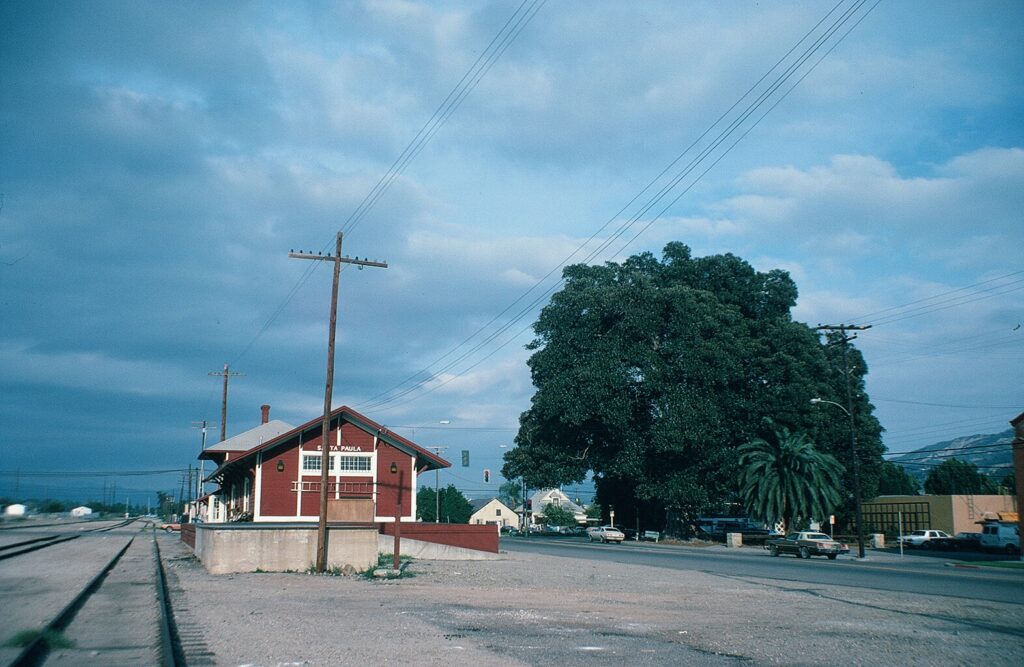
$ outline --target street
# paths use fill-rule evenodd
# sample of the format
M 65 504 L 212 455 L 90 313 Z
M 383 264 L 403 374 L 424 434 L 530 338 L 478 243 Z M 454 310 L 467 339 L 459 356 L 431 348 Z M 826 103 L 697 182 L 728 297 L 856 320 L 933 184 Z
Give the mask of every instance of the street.
M 842 556 L 833 562 L 820 557 L 807 560 L 784 556 L 774 558 L 758 546 L 730 550 L 723 546 L 693 547 L 628 541 L 621 544 L 590 543 L 584 538 L 550 538 L 532 537 L 502 537 L 501 548 L 510 552 L 529 552 L 580 559 L 590 559 L 681 570 L 697 571 L 714 575 L 855 587 L 874 590 L 923 594 L 1024 605 L 1024 570 L 948 566 L 955 556 L 948 559 L 908 551 L 901 559 L 898 553 L 868 550 L 865 561 L 859 561 L 853 556 Z

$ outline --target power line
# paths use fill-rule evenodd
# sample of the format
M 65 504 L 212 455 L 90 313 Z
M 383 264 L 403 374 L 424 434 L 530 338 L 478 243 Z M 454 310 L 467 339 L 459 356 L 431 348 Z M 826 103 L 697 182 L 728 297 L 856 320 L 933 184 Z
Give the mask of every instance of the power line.
M 656 205 L 675 191 L 678 195 L 621 248 L 619 253 L 662 216 L 684 194 L 727 154 L 801 81 L 822 61 L 817 61 L 798 78 L 795 84 L 779 96 L 763 115 L 751 125 L 680 193 L 676 187 L 736 132 L 840 30 L 849 23 L 868 1 L 857 0 L 836 18 L 822 33 L 817 35 L 797 58 L 782 69 L 781 73 L 720 131 L 718 135 L 627 219 L 606 239 L 584 257 L 582 263 L 592 262 L 635 225 Z M 431 370 L 437 365 L 476 338 L 575 257 L 615 220 L 645 193 L 653 188 L 688 154 L 717 127 L 774 72 L 778 70 L 799 47 L 810 39 L 826 20 L 843 4 L 841 0 L 724 113 L 620 210 L 568 256 L 495 317 L 426 367 L 414 373 L 390 388 L 370 398 L 359 407 L 370 409 L 383 407 L 422 387 L 495 340 L 531 312 L 539 303 L 562 285 L 563 281 L 559 280 L 476 345 L 440 368 Z M 826 56 L 877 6 L 876 2 L 826 50 Z M 481 360 L 457 373 L 462 376 L 481 362 Z M 508 344 L 513 339 L 507 339 L 499 348 Z M 485 359 L 495 354 L 494 350 Z
M 457 109 L 548 0 L 523 0 L 484 50 L 384 174 L 380 178 L 342 225 L 342 232 L 349 233 L 364 217 Z M 236 357 L 235 361 L 244 356 L 277 319 L 316 269 L 317 263 L 307 267 L 279 305 L 264 324 Z M 329 249 L 333 243 L 333 238 L 320 249 L 321 254 Z
M 865 314 L 853 319 L 861 320 L 865 320 L 889 313 L 893 313 L 893 315 L 886 315 L 886 317 L 902 315 L 904 309 L 910 306 L 914 306 L 955 294 L 1011 277 L 1024 274 L 1024 270 L 1016 271 L 993 278 L 943 292 L 927 297 L 896 306 L 891 307 Z M 1021 280 L 1017 280 L 1010 284 L 1015 284 Z M 901 311 L 895 313 L 892 311 Z
M 877 401 L 933 407 L 965 409 L 1004 409 L 1013 410 L 1020 409 L 1021 405 L 1009 406 L 992 406 L 974 405 L 954 404 L 936 403 L 915 401 L 896 399 L 881 398 L 876 396 L 871 396 L 871 402 Z

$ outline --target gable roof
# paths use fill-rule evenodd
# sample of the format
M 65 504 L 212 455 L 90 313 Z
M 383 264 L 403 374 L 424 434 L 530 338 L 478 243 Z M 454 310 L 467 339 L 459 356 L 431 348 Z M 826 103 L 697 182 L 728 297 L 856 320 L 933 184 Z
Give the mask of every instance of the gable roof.
M 422 471 L 451 467 L 450 462 L 378 424 L 347 406 L 341 406 L 330 413 L 331 423 L 346 422 L 376 437 L 380 440 L 416 458 L 417 467 Z M 222 475 L 231 468 L 235 467 L 252 458 L 257 454 L 287 442 L 293 438 L 312 430 L 322 429 L 323 416 L 321 415 L 301 425 L 246 450 L 240 455 L 232 458 L 222 464 L 208 476 L 206 480 L 211 480 Z
M 294 426 L 280 420 L 273 420 L 208 447 L 199 455 L 200 460 L 213 458 L 209 453 L 238 452 L 244 452 L 295 428 Z
M 472 514 L 475 514 L 493 502 L 497 503 L 503 508 L 514 514 L 517 512 L 509 507 L 496 497 L 491 498 L 489 498 L 470 500 L 470 504 L 472 509 Z
M 564 509 L 579 514 L 585 513 L 585 508 L 571 500 L 565 492 L 558 488 L 549 488 L 539 490 L 530 496 L 534 511 L 542 513 L 540 510 L 541 506 L 545 506 L 551 503 L 551 498 L 559 498 L 558 504 Z

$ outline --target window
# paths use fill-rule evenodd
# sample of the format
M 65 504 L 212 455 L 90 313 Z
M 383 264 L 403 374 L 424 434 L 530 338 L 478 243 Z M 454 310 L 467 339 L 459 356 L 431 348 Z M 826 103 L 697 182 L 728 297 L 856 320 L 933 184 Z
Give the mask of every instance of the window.
M 369 456 L 358 456 L 340 455 L 338 456 L 332 456 L 331 465 L 332 470 L 338 469 L 343 472 L 369 472 L 371 469 L 371 460 Z
M 496 516 L 501 516 L 501 509 L 499 508 L 500 509 L 496 509 Z
M 304 454 L 302 458 L 302 468 L 303 472 L 321 472 L 321 456 L 318 454 Z

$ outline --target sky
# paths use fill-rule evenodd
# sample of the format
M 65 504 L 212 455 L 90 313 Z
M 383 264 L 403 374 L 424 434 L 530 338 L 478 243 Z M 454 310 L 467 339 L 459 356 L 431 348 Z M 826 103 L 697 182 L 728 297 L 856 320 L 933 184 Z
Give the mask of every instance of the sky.
M 147 501 L 155 490 L 179 491 L 182 471 L 197 462 L 205 419 L 209 444 L 219 440 L 222 382 L 213 373 L 230 364 L 227 436 L 256 427 L 264 402 L 274 417 L 298 426 L 322 413 L 331 273 L 325 263 L 288 258 L 289 250 L 328 252 L 342 230 L 345 254 L 386 261 L 389 267 L 341 272 L 334 398 L 456 463 L 439 478 L 476 498 L 496 494 L 502 457 L 534 392 L 526 365 L 531 324 L 557 284 L 563 263 L 616 261 L 681 240 L 698 256 L 731 252 L 761 270 L 786 269 L 801 290 L 793 318 L 809 324 L 871 324 L 855 341 L 870 367 L 867 388 L 892 453 L 963 435 L 1002 432 L 1023 409 L 1024 294 L 1024 2 L 974 2 L 503 2 L 60 2 L 13 0 L 0 10 L 0 496 Z

